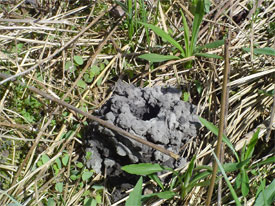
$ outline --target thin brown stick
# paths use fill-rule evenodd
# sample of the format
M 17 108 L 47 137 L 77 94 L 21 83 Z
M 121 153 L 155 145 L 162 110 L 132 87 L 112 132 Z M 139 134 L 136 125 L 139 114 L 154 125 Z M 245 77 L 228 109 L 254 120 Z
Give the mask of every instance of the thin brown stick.
M 152 143 L 126 131 L 114 125 L 95 116 L 87 113 L 73 106 L 42 91 L 36 88 L 31 86 L 27 86 L 27 88 L 33 92 L 34 92 L 42 96 L 47 99 L 51 100 L 69 109 L 86 117 L 92 120 L 97 122 L 103 126 L 112 130 L 119 133 L 120 134 L 128 137 L 131 139 L 148 146 L 161 152 L 175 159 L 179 159 L 179 155 L 167 150 L 164 148 Z M 18 82 L 21 86 L 26 86 L 25 84 L 20 81 L 15 81 Z M 0 77 L 5 78 L 8 76 L 4 74 L 0 74 Z
M 227 38 L 225 41 L 225 64 L 223 80 L 222 100 L 221 103 L 221 111 L 220 115 L 219 128 L 218 139 L 215 151 L 216 156 L 219 157 L 220 157 L 220 153 L 224 128 L 225 112 L 226 108 L 227 96 L 227 86 L 229 67 L 229 48 L 228 50 L 229 43 Z M 209 206 L 211 201 L 212 193 L 213 195 L 213 190 L 215 185 L 216 175 L 218 167 L 218 165 L 216 161 L 214 159 L 214 163 L 212 175 L 210 185 L 208 191 L 206 205 Z
M 227 101 L 229 98 L 229 94 L 230 86 L 227 86 L 226 93 L 225 111 L 224 116 L 224 133 L 226 136 L 227 132 L 226 130 L 227 126 L 228 110 L 229 106 L 229 102 Z M 217 206 L 221 206 L 222 204 L 222 196 L 223 180 L 221 177 L 219 180 L 218 187 L 218 191 Z M 229 83 L 230 79 L 230 65 L 229 61 L 230 55 L 230 51 L 228 48 L 228 53 L 225 60 L 225 61 L 229 63 L 227 64 L 228 72 L 227 83 Z M 221 163 L 222 165 L 224 161 L 224 143 L 221 143 L 221 149 L 219 159 Z M 230 48 L 231 44 L 231 28 L 228 28 L 228 39 L 226 47 L 229 48 Z M 230 15 L 229 13 L 230 18 L 229 21 L 232 21 L 233 11 L 235 9 L 231 8 L 233 7 L 232 3 L 233 4 L 232 0 L 229 0 L 230 6 Z M 221 176 L 222 178 L 222 174 L 218 174 Z

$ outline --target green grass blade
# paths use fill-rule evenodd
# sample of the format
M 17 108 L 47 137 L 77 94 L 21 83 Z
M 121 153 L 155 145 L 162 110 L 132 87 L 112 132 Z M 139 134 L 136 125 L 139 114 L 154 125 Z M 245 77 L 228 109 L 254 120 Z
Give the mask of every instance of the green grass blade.
M 151 179 L 157 183 L 161 188 L 163 191 L 164 189 L 164 187 L 161 181 L 157 175 L 155 174 L 152 174 L 148 175 L 150 179 Z
M 241 173 L 239 173 L 236 178 L 235 183 L 235 188 L 238 189 L 241 187 L 242 179 Z
M 231 184 L 221 164 L 219 160 L 213 151 L 212 152 L 212 153 L 218 164 L 218 166 L 223 175 L 224 178 L 228 186 L 232 196 L 235 201 L 235 202 L 237 206 L 241 206 L 241 204 L 234 189 Z
M 165 191 L 163 192 L 155 193 L 144 195 L 142 197 L 142 201 L 145 201 L 150 198 L 156 196 L 161 199 L 169 199 L 175 196 L 176 194 L 175 192 L 169 191 Z
M 200 122 L 209 130 L 215 134 L 217 136 L 218 136 L 218 132 L 219 132 L 218 128 L 210 122 L 209 122 L 205 119 L 201 117 L 199 117 Z M 239 157 L 234 148 L 234 147 L 228 138 L 227 138 L 224 134 L 222 139 L 231 150 L 235 156 L 238 162 L 240 162 L 240 161 Z
M 258 127 L 257 131 L 253 134 L 253 136 L 250 141 L 248 145 L 247 144 L 247 149 L 245 153 L 245 159 L 247 159 L 251 157 L 253 153 L 256 143 L 257 143 L 260 130 Z
M 275 162 L 275 156 L 271 157 L 270 157 L 265 160 L 259 162 L 251 166 L 251 169 L 255 169 L 253 168 L 260 167 L 262 165 L 270 164 L 274 164 Z
M 244 197 L 248 195 L 249 191 L 249 178 L 245 169 L 243 167 L 241 170 L 242 181 L 241 179 L 241 190 L 242 194 Z
M 170 55 L 163 55 L 152 53 L 148 54 L 145 54 L 138 56 L 139 58 L 144 59 L 152 63 L 158 62 L 162 62 L 170 60 L 179 59 L 180 59 L 179 57 Z
M 266 179 L 261 179 L 261 182 L 257 189 L 257 191 L 255 197 L 257 198 L 259 195 L 261 191 L 263 191 L 266 185 Z
M 126 201 L 126 202 L 125 206 L 141 206 L 142 204 L 141 205 L 142 191 L 142 186 L 143 180 L 141 176 L 134 188 L 132 192 L 130 193 L 129 197 Z
M 161 29 L 151 24 L 144 23 L 142 22 L 137 22 L 153 30 L 156 34 L 162 38 L 167 41 L 178 49 L 179 49 L 181 53 L 184 53 L 184 50 L 183 49 L 178 42 L 171 37 L 171 36 Z
M 201 180 L 207 177 L 212 173 L 208 171 L 203 171 L 205 172 L 200 172 L 196 175 L 194 176 L 190 182 L 190 185 L 194 185 L 195 184 Z
M 127 7 L 128 5 L 128 8 L 129 18 L 132 19 L 132 0 L 128 0 Z
M 254 48 L 253 51 L 254 54 L 261 54 L 275 56 L 275 49 L 268 47 L 264 47 L 266 48 Z M 247 48 L 245 47 L 241 49 L 245 50 L 243 51 L 250 52 L 250 48 Z
M 204 14 L 204 0 L 198 0 L 197 3 L 194 18 L 192 29 L 192 35 L 190 49 L 190 53 L 194 53 L 193 52 L 195 49 L 196 44 L 199 30 L 200 25 L 202 21 Z
M 153 174 L 157 172 L 160 172 L 165 170 L 170 169 L 159 165 L 159 164 L 144 163 L 140 163 L 138 164 L 132 164 L 124 166 L 121 168 L 122 170 L 127 172 L 127 173 L 139 175 L 148 175 Z
M 272 205 L 272 201 L 274 204 L 275 198 L 275 180 L 273 180 L 271 184 L 266 187 L 268 188 L 266 188 L 260 193 L 255 202 L 254 206 L 268 206 Z
M 223 57 L 215 54 L 203 53 L 195 53 L 195 56 L 199 56 L 209 58 L 223 59 Z
M 246 159 L 245 161 L 232 163 L 225 163 L 223 166 L 223 167 L 226 173 L 227 172 L 232 172 L 240 170 L 240 169 L 250 161 L 250 159 Z
M 182 189 L 182 195 L 180 196 L 184 197 L 185 197 L 185 196 L 187 193 L 187 188 L 189 184 L 191 177 L 193 173 L 195 163 L 196 157 L 195 155 L 191 160 L 187 169 L 186 174 L 185 172 L 184 182 Z
M 188 57 L 192 55 L 190 52 L 190 48 L 189 37 L 190 34 L 188 25 L 185 17 L 182 10 L 180 10 L 182 18 L 184 30 L 184 34 L 185 48 L 185 53 L 184 57 Z
M 217 40 L 213 42 L 206 44 L 200 47 L 199 46 L 199 50 L 206 49 L 204 48 L 211 49 L 218 48 L 219 47 L 223 45 L 224 45 L 224 39 L 220 40 Z

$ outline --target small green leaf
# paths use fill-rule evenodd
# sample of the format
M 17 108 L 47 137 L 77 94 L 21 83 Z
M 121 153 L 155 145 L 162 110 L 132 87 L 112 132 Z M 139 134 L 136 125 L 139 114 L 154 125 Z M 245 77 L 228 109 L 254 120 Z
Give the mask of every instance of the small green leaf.
M 91 176 L 92 178 L 93 172 L 89 171 L 84 171 L 86 172 L 83 172 L 82 176 L 82 180 L 85 181 L 89 179 Z
M 95 65 L 91 66 L 91 74 L 94 76 L 98 75 L 100 72 L 100 68 Z
M 104 77 L 100 77 L 96 83 L 98 87 L 101 85 L 103 78 Z
M 44 164 L 46 163 L 51 159 L 45 154 L 43 154 L 41 158 L 42 160 L 43 165 Z
M 83 77 L 86 83 L 91 83 L 93 79 L 94 78 L 91 78 L 89 74 L 84 74 L 84 76 Z
M 102 203 L 102 198 L 101 194 L 97 193 L 96 197 L 96 201 L 99 205 L 100 204 Z
M 197 89 L 197 91 L 200 95 L 202 91 L 202 86 L 200 82 L 197 80 L 195 80 L 195 84 Z
M 68 162 L 69 158 L 69 155 L 68 154 L 64 154 L 64 156 L 62 158 L 62 162 L 64 166 L 66 166 Z
M 239 173 L 236 178 L 235 184 L 235 188 L 238 189 L 241 187 L 242 179 L 241 173 Z
M 63 190 L 63 183 L 56 183 L 55 186 L 56 191 L 60 192 L 60 194 Z
M 104 188 L 104 186 L 100 185 L 93 185 L 92 188 L 97 191 L 98 190 L 103 190 Z
M 273 89 L 269 91 L 261 90 L 259 88 L 258 93 L 260 94 L 264 94 L 262 95 L 273 97 L 274 93 L 275 93 L 274 89 Z
M 225 163 L 223 166 L 223 167 L 226 173 L 227 172 L 232 172 L 236 171 L 240 169 L 238 166 L 239 163 Z
M 62 165 L 61 164 L 60 158 L 57 158 L 55 161 L 57 165 L 58 169 L 61 169 Z
M 154 193 L 146 195 L 143 195 L 142 197 L 142 201 L 145 201 L 150 198 L 154 196 L 156 196 L 161 199 L 169 199 L 175 196 L 176 194 L 175 192 L 169 191 L 163 191 L 165 192 Z
M 137 22 L 153 30 L 158 36 L 162 37 L 162 38 L 170 43 L 178 49 L 182 53 L 184 53 L 184 51 L 180 44 L 164 31 L 161 29 L 151 24 L 147 24 L 142 22 Z
M 247 159 L 251 157 L 253 153 L 255 146 L 258 140 L 258 136 L 260 131 L 259 127 L 257 130 L 253 135 L 253 136 L 250 141 L 248 145 L 247 144 L 247 149 L 245 155 L 245 159 Z
M 241 172 L 242 179 L 241 188 L 242 194 L 244 197 L 248 195 L 249 191 L 249 178 L 245 169 L 242 169 Z
M 83 60 L 81 56 L 74 56 L 74 59 L 75 63 L 79 64 L 77 65 L 82 65 L 83 64 Z
M 85 160 L 90 160 L 92 155 L 92 152 L 88 152 L 90 151 L 86 152 L 85 158 L 87 159 Z
M 84 200 L 84 206 L 96 206 L 97 204 L 96 200 L 92 198 L 88 198 Z
M 104 70 L 105 66 L 105 64 L 104 63 L 100 63 L 100 71 Z
M 186 103 L 187 102 L 189 101 L 190 93 L 186 92 L 184 92 L 183 95 L 183 99 Z
M 163 191 L 164 189 L 164 187 L 161 181 L 158 176 L 154 173 L 155 174 L 152 174 L 148 175 L 150 179 L 151 179 L 157 183 L 161 188 Z
M 55 206 L 55 202 L 53 198 L 49 198 L 47 202 L 47 206 Z
M 56 175 L 59 173 L 59 170 L 56 164 L 54 164 L 52 168 L 53 168 L 55 176 Z
M 244 166 L 249 163 L 250 159 L 251 158 L 249 158 L 245 160 L 240 162 L 234 163 L 225 163 L 223 166 L 225 171 L 228 172 L 233 172 L 239 170 Z
M 159 164 L 144 163 L 140 163 L 138 164 L 134 164 L 123 166 L 121 169 L 127 172 L 127 173 L 139 175 L 147 175 L 162 171 L 167 170 L 167 168 L 165 168 L 159 165 Z
M 211 4 L 211 1 L 209 0 L 205 0 L 204 3 L 204 11 L 205 13 L 209 13 Z
M 87 87 L 87 86 L 86 82 L 80 79 L 77 83 L 78 86 L 84 89 Z
M 221 40 L 217 40 L 213 42 L 206 44 L 200 47 L 200 50 L 205 49 L 205 48 L 212 49 L 220 47 L 220 46 L 224 45 L 224 40 L 223 39 Z
M 74 174 L 70 176 L 70 179 L 74 181 L 78 179 L 78 176 Z
M 83 168 L 84 164 L 83 166 L 83 163 L 79 162 L 77 162 L 76 166 L 79 168 Z
M 175 59 L 179 59 L 179 57 L 170 55 L 162 55 L 151 53 L 149 54 L 144 54 L 139 56 L 139 58 L 144 59 L 148 61 L 153 63 L 158 62 L 162 62 Z
M 127 198 L 126 202 L 125 206 L 141 206 L 142 189 L 143 178 L 141 176 L 140 178 L 135 186 L 133 190 L 130 194 L 128 200 Z
M 266 48 L 257 48 L 259 49 L 255 48 L 253 49 L 253 53 L 256 54 L 263 54 L 268 55 L 275 56 L 275 49 L 268 47 L 264 47 Z M 247 48 L 245 47 L 241 49 L 245 50 L 243 51 L 250 52 L 250 48 Z
M 65 70 L 72 72 L 74 72 L 76 69 L 75 65 L 70 61 L 67 61 L 65 64 Z
M 37 163 L 38 168 L 39 167 L 43 165 L 42 160 L 39 160 Z
M 223 59 L 223 57 L 215 54 L 203 53 L 196 53 L 195 56 L 199 56 L 209 58 Z

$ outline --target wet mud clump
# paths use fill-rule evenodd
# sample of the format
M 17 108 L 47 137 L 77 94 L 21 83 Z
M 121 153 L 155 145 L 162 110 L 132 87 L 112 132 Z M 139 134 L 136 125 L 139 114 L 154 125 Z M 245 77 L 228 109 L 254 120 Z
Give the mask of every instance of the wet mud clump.
M 118 81 L 112 96 L 94 115 L 140 137 L 165 148 L 179 155 L 183 146 L 191 137 L 195 137 L 200 126 L 198 118 L 195 114 L 196 107 L 189 103 L 180 100 L 181 96 L 181 91 L 175 88 L 167 87 L 138 88 L 133 85 Z M 144 162 L 159 163 L 174 168 L 183 165 L 185 162 L 184 157 L 177 161 L 166 155 L 147 146 L 123 136 L 104 127 L 95 122 L 91 122 L 87 131 L 86 148 L 86 152 L 91 152 L 92 154 L 90 159 L 86 161 L 87 166 L 94 169 L 98 173 L 103 172 L 106 167 L 108 178 L 112 178 L 113 184 L 121 184 L 125 179 L 120 167 L 129 164 Z

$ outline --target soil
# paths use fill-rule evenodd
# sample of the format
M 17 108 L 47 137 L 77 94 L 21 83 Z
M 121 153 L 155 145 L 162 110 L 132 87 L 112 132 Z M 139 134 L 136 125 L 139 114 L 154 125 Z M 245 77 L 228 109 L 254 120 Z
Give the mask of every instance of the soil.
M 176 88 L 166 87 L 138 88 L 133 85 L 118 81 L 116 84 L 114 92 L 112 96 L 101 109 L 93 114 L 129 132 L 139 136 L 165 148 L 177 154 L 181 154 L 181 149 L 186 142 L 197 135 L 200 123 L 196 114 L 196 106 L 187 102 L 181 101 L 181 91 Z M 94 169 L 98 173 L 103 173 L 106 168 L 109 182 L 111 186 L 115 186 L 119 185 L 125 189 L 130 185 L 135 184 L 137 180 L 135 176 L 124 173 L 120 168 L 125 165 L 144 162 L 157 163 L 173 168 L 183 166 L 186 161 L 184 157 L 177 161 L 166 155 L 149 147 L 114 132 L 109 129 L 103 127 L 95 122 L 91 122 L 87 130 L 86 148 L 86 152 L 92 152 L 92 157 L 86 161 L 87 166 Z

